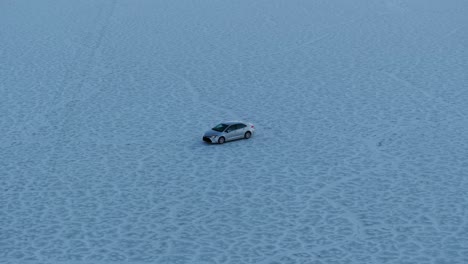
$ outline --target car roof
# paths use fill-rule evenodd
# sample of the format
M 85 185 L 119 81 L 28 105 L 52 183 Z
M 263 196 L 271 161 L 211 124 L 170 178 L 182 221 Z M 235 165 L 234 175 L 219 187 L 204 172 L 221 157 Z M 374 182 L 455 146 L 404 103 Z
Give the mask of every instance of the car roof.
M 241 123 L 244 124 L 244 122 L 240 121 L 229 121 L 225 122 L 222 122 L 223 124 L 230 125 Z

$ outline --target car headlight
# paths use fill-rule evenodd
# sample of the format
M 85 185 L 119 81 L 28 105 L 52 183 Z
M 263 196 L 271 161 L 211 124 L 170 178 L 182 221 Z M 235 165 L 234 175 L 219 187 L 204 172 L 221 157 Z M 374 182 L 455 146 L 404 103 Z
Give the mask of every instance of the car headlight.
M 209 139 L 214 139 L 218 136 L 214 135 L 209 137 L 211 138 Z

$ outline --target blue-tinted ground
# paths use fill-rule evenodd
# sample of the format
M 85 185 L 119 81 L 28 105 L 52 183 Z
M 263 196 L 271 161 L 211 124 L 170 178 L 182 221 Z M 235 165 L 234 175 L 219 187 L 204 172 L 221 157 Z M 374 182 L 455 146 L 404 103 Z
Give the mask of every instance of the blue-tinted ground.
M 468 86 L 467 22 L 468 4 L 464 0 L 359 1 L 143 1 L 20 1 L 0 0 L 0 263 L 282 263 L 411 263 L 468 264 Z M 253 138 L 213 147 L 200 141 L 204 131 L 223 120 L 245 120 L 256 124 L 257 132 Z

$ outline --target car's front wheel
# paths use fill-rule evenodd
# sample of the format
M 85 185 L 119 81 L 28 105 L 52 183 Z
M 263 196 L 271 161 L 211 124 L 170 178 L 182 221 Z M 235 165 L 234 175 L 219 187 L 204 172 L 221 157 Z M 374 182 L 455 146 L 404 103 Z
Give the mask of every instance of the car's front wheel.
M 224 137 L 220 137 L 218 140 L 219 145 L 220 144 L 223 144 L 225 142 L 225 138 Z
M 251 133 L 252 132 L 248 131 L 244 134 L 244 138 L 246 139 L 249 139 L 251 137 Z

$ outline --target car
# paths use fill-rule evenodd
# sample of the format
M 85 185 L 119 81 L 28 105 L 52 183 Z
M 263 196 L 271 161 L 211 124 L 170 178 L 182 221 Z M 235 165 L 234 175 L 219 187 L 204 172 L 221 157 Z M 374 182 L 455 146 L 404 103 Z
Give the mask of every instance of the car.
M 220 123 L 212 128 L 212 129 L 206 132 L 203 137 L 203 141 L 210 143 L 215 143 L 222 144 L 228 141 L 239 139 L 248 139 L 255 133 L 255 128 L 253 124 L 239 121 L 230 121 L 226 122 Z

